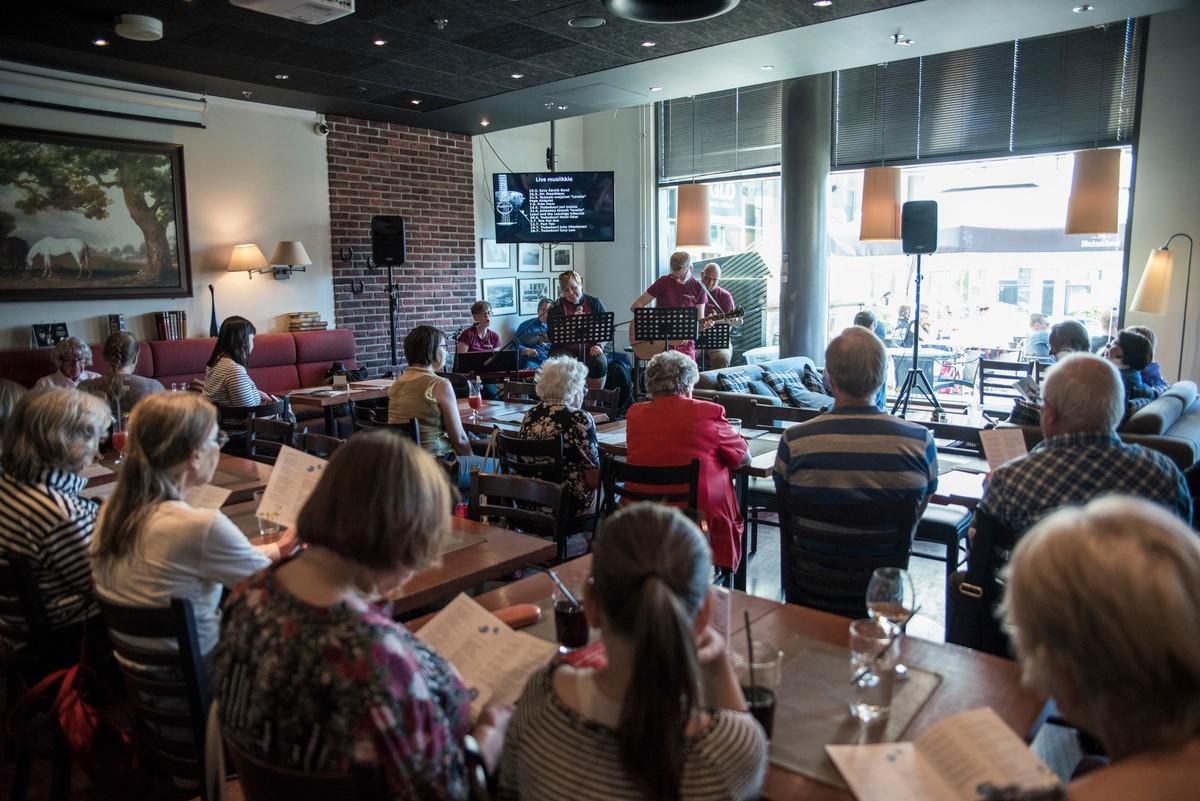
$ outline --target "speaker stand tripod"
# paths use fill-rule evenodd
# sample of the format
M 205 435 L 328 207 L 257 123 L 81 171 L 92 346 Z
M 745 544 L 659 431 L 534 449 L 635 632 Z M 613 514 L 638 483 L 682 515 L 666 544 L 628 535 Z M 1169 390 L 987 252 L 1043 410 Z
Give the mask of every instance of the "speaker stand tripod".
M 921 254 L 917 253 L 914 312 L 912 323 L 913 339 L 912 363 L 902 384 L 891 411 L 894 416 L 900 410 L 900 417 L 906 417 L 911 396 L 914 389 L 925 395 L 935 410 L 935 416 L 942 416 L 943 409 L 939 402 L 927 376 L 919 367 L 918 359 L 920 342 L 920 316 L 921 312 L 920 299 L 922 276 Z
M 397 366 L 396 319 L 398 287 L 394 280 L 394 268 L 390 259 L 386 264 L 387 272 L 387 284 L 389 335 L 390 355 L 388 378 L 395 378 Z

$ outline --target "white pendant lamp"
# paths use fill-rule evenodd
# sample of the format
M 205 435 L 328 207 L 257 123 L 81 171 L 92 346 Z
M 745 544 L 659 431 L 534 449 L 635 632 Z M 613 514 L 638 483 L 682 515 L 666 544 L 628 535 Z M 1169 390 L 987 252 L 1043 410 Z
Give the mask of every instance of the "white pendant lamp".
M 1089 234 L 1114 233 L 1118 232 L 1117 213 L 1119 188 L 1120 150 L 1115 148 L 1076 151 L 1071 191 L 1068 204 L 1065 234 Z
M 710 234 L 709 195 L 707 184 L 681 184 L 677 188 L 676 248 L 707 247 L 711 244 Z
M 859 240 L 864 241 L 901 240 L 900 167 L 871 167 L 864 170 L 862 212 Z

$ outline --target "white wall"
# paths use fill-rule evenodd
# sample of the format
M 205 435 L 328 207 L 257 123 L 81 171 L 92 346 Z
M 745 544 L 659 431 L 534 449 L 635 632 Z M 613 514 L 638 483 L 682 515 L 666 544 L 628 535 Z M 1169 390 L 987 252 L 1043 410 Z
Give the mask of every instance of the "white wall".
M 143 340 L 156 337 L 148 312 L 180 308 L 187 312 L 190 336 L 207 336 L 210 307 L 207 284 L 214 283 L 218 317 L 239 314 L 252 320 L 260 332 L 287 330 L 286 312 L 314 310 L 333 325 L 333 299 L 330 248 L 329 205 L 325 140 L 313 132 L 314 115 L 310 112 L 209 97 L 204 129 L 0 104 L 5 124 L 21 127 L 183 145 L 193 296 L 189 298 L 135 299 L 0 303 L 0 347 L 28 347 L 31 322 L 67 321 L 71 333 L 91 342 L 104 341 L 104 314 L 124 312 L 129 329 Z M 278 240 L 301 240 L 314 264 L 286 281 L 225 271 L 233 244 L 256 242 L 269 258 Z
M 480 280 L 513 277 L 517 279 L 554 278 L 544 257 L 542 271 L 538 273 L 495 269 L 482 269 L 481 239 L 495 239 L 494 213 L 492 203 L 492 175 L 497 172 L 546 172 L 546 151 L 550 143 L 550 123 L 532 125 L 473 137 L 473 167 L 476 244 L 476 262 L 480 267 L 477 272 Z M 557 171 L 573 171 L 585 169 L 583 162 L 583 117 L 575 117 L 555 122 L 555 147 Z M 521 322 L 531 317 L 514 314 L 493 318 L 492 326 L 505 341 Z M 586 276 L 586 259 L 583 246 L 576 244 L 574 251 L 575 270 Z M 463 319 L 469 323 L 469 314 L 464 310 Z M 477 290 L 482 298 L 482 286 Z
M 1127 302 L 1131 302 L 1151 249 L 1162 246 L 1169 236 L 1180 231 L 1200 240 L 1200 144 L 1196 143 L 1200 125 L 1200 48 L 1196 43 L 1200 35 L 1200 4 L 1181 10 L 1151 16 L 1142 101 L 1131 224 Z M 1188 249 L 1186 240 L 1179 238 L 1172 245 L 1176 263 L 1166 316 L 1127 312 L 1124 323 L 1148 325 L 1158 333 L 1157 358 L 1166 377 L 1175 378 L 1178 367 Z M 1200 372 L 1200 256 L 1194 257 L 1182 377 L 1195 380 Z

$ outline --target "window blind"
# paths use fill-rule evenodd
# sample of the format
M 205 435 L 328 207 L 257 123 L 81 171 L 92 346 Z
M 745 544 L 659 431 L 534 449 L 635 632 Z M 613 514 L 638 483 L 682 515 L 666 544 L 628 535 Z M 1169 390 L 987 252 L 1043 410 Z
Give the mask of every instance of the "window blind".
M 658 181 L 665 184 L 776 166 L 780 164 L 781 118 L 781 83 L 775 82 L 658 103 L 659 124 Z
M 1133 133 L 1145 35 L 1145 20 L 1129 19 L 1122 23 L 835 72 L 832 163 L 835 168 L 859 168 L 884 163 L 897 166 L 928 160 L 949 160 L 1107 146 L 1129 142 Z

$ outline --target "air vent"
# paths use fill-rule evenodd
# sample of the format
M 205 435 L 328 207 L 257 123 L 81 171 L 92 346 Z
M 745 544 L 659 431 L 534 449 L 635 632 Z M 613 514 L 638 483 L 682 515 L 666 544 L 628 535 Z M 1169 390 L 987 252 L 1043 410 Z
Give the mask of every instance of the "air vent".
M 355 13 L 355 0 L 230 0 L 230 4 L 251 10 L 313 25 L 319 25 Z

